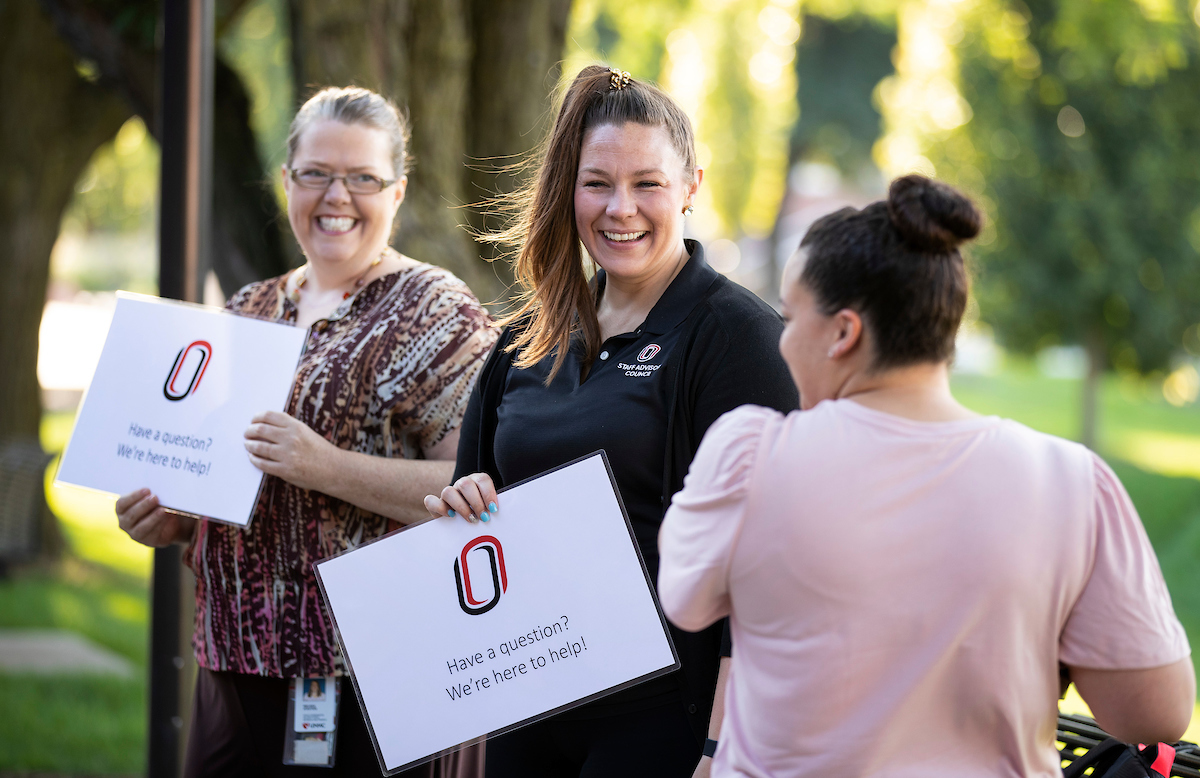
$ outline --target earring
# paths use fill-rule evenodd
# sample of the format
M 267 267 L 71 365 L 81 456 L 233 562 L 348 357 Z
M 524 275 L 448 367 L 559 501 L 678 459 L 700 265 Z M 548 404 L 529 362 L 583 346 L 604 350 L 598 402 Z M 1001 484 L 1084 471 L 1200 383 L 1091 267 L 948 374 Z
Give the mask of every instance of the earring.
M 838 349 L 836 345 L 829 349 L 828 354 L 828 358 L 833 358 L 838 354 Z
M 686 216 L 691 216 L 695 209 L 693 205 L 689 205 L 684 209 L 683 214 Z

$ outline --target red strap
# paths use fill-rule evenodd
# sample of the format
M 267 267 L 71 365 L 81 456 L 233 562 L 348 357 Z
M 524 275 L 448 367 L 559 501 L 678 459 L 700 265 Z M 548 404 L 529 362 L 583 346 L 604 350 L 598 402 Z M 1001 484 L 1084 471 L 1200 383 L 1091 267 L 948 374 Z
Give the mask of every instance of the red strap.
M 1174 762 L 1175 752 L 1174 748 L 1164 743 L 1157 743 L 1157 754 L 1151 768 L 1154 772 L 1163 778 L 1169 778 L 1172 766 Z M 1146 747 L 1141 745 L 1139 750 L 1144 751 Z

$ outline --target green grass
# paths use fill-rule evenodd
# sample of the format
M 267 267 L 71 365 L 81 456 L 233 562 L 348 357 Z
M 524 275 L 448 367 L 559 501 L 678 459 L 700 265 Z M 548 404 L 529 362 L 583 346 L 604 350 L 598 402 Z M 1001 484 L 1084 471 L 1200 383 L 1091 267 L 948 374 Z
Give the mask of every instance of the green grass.
M 0 674 L 0 696 L 10 717 L 0 736 L 0 771 L 32 771 L 79 775 L 131 775 L 144 773 L 146 682 L 141 678 L 131 681 L 108 676 L 13 676 Z
M 111 497 L 52 484 L 57 460 L 47 469 L 47 499 L 58 518 L 69 552 L 62 561 L 50 567 L 34 567 L 0 583 L 0 628 L 46 628 L 71 630 L 135 663 L 133 678 L 92 675 L 0 675 L 0 695 L 10 724 L 0 728 L 0 772 L 41 772 L 76 775 L 132 775 L 144 772 L 146 725 L 150 550 L 133 542 L 117 527 Z M 43 446 L 49 451 L 60 451 L 69 436 L 74 414 L 47 414 L 42 423 Z
M 148 593 L 146 581 L 69 558 L 52 568 L 31 570 L 0 585 L 0 628 L 51 628 L 72 630 L 142 666 L 146 664 L 148 644 Z
M 146 659 L 148 643 L 148 594 L 145 580 L 68 557 L 51 569 L 33 569 L 0 584 L 0 628 L 51 628 L 72 630 L 134 662 L 136 672 L 132 678 L 94 675 L 0 675 L 0 695 L 10 724 L 0 728 L 0 772 L 10 770 L 99 775 L 142 773 L 144 766 L 146 719 Z
M 116 499 L 112 496 L 75 487 L 55 485 L 54 478 L 59 463 L 56 456 L 47 469 L 45 483 L 47 502 L 58 518 L 60 528 L 72 554 L 80 559 L 104 566 L 137 578 L 148 578 L 152 567 L 152 550 L 131 540 L 118 526 L 113 507 Z M 47 413 L 42 419 L 41 439 L 44 450 L 57 455 L 65 446 L 70 436 L 74 421 L 74 412 Z

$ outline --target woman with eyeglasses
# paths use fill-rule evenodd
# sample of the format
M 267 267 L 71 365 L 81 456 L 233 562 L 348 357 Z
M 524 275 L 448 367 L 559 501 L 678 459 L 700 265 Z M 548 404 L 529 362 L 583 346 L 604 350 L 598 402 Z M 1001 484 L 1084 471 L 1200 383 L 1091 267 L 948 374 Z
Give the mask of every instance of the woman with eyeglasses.
M 484 357 L 497 337 L 487 314 L 467 287 L 449 272 L 404 256 L 389 246 L 396 214 L 405 196 L 408 125 L 394 104 L 368 89 L 329 87 L 309 98 L 292 122 L 283 174 L 290 224 L 307 262 L 283 276 L 248 285 L 231 298 L 228 309 L 308 329 L 308 338 L 285 414 L 268 410 L 249 421 L 244 443 L 251 461 L 267 475 L 251 523 L 245 529 L 167 512 L 146 489 L 123 496 L 115 505 L 122 528 L 145 545 L 187 544 L 185 558 L 197 580 L 194 649 L 199 668 L 185 768 L 188 778 L 306 774 L 311 768 L 283 764 L 292 679 L 342 675 L 341 659 L 311 564 L 427 516 L 421 498 L 450 482 L 466 402 Z M 381 775 L 373 746 L 350 687 L 342 684 L 334 768 L 322 775 Z M 478 751 L 469 749 L 404 774 L 413 776 L 466 776 L 479 767 Z

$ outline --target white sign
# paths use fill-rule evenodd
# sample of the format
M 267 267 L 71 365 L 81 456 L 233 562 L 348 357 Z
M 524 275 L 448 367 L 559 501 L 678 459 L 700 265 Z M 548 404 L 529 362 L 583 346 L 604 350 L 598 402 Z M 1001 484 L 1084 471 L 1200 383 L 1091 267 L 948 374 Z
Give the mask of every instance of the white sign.
M 98 366 L 87 391 L 56 477 L 59 482 L 122 495 L 147 486 L 158 496 L 162 506 L 243 526 L 249 522 L 263 476 L 248 460 L 243 434 L 253 416 L 266 410 L 285 410 L 307 333 L 301 328 L 252 318 L 210 308 L 120 292 Z
M 415 525 L 315 565 L 385 773 L 411 767 L 480 736 L 504 731 L 676 669 L 679 663 L 602 452 L 504 490 L 496 517 L 486 525 L 446 518 Z

